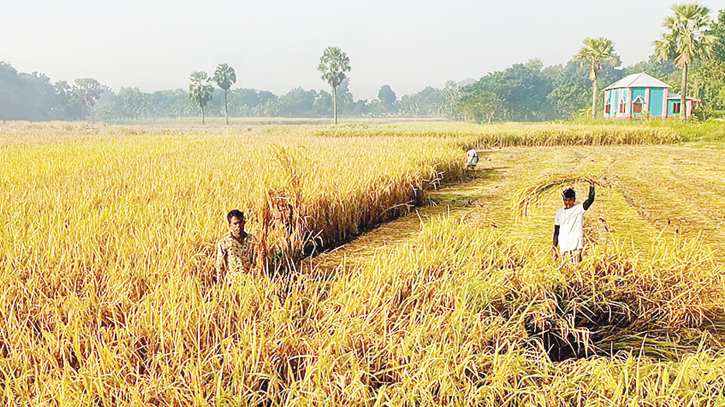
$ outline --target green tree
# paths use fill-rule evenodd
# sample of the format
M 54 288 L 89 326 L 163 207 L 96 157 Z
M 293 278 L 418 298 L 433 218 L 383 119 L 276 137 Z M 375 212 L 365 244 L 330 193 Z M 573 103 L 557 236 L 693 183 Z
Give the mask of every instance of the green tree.
M 202 71 L 195 71 L 191 73 L 190 78 L 191 83 L 189 87 L 189 98 L 195 102 L 201 109 L 202 117 L 202 124 L 205 124 L 205 119 L 204 108 L 209 101 L 212 100 L 213 90 L 213 86 L 209 84 L 210 80 L 207 73 Z
M 73 113 L 77 110 L 78 104 L 74 103 L 74 100 L 72 92 L 72 88 L 67 81 L 60 80 L 54 83 L 53 85 L 55 92 L 55 108 L 57 115 L 56 117 L 67 119 L 73 119 L 77 115 Z
M 332 112 L 332 95 L 324 90 L 322 90 L 317 94 L 313 104 L 313 111 L 312 115 L 315 117 L 328 117 Z M 341 96 L 339 91 L 337 96 L 339 97 Z M 342 106 L 341 100 L 338 103 Z M 342 88 L 342 85 L 339 87 Z M 348 109 L 349 111 L 349 104 Z
M 391 88 L 389 85 L 383 85 L 379 90 L 378 94 L 378 98 L 383 104 L 388 113 L 394 113 L 396 110 L 397 96 L 395 92 Z
M 90 112 L 98 99 L 100 98 L 103 91 L 99 82 L 93 78 L 80 78 L 75 80 L 72 89 L 73 98 L 81 105 L 81 118 L 85 118 Z
M 439 117 L 444 111 L 446 100 L 442 90 L 428 86 L 420 92 L 408 95 L 404 95 L 399 102 L 399 111 L 401 115 L 411 117 Z
M 131 119 L 136 119 L 148 112 L 149 96 L 145 94 L 135 87 L 122 87 L 119 91 L 115 100 L 116 104 L 116 109 L 119 113 L 121 117 Z
M 713 57 L 703 62 L 700 67 L 693 71 L 687 86 L 695 92 L 689 91 L 693 94 L 702 99 L 698 106 L 698 112 L 704 117 L 725 117 L 725 10 L 720 10 L 717 19 L 711 23 L 709 33 L 718 37 L 717 42 L 714 47 L 713 53 Z
M 717 41 L 717 36 L 706 32 L 707 28 L 711 23 L 709 15 L 710 10 L 704 6 L 694 3 L 672 5 L 671 10 L 676 14 L 665 18 L 663 25 L 668 31 L 664 33 L 660 39 L 654 42 L 655 50 L 655 55 L 659 61 L 674 60 L 674 65 L 682 70 L 681 95 L 681 108 L 685 114 L 680 114 L 681 119 L 688 119 L 690 113 L 687 108 L 686 98 L 687 94 L 687 83 L 688 67 L 693 60 L 704 60 L 712 56 L 714 46 Z
M 353 103 L 350 108 L 350 114 L 356 117 L 367 117 L 370 113 L 370 107 L 366 100 L 358 100 Z
M 543 75 L 542 71 L 543 65 L 540 60 L 535 59 L 522 64 L 516 64 L 504 70 L 490 73 L 478 80 L 461 88 L 461 95 L 457 103 L 456 109 L 466 120 L 481 121 L 506 120 L 521 121 L 544 120 L 551 118 L 555 113 L 547 97 L 552 92 L 552 84 L 550 79 Z
M 381 101 L 387 105 L 392 106 L 397 100 L 397 96 L 395 92 L 391 88 L 389 85 L 383 85 L 380 89 L 378 93 L 378 97 Z
M 698 69 L 692 72 L 688 87 L 692 89 L 691 93 L 694 93 L 697 97 L 701 98 L 698 109 L 698 113 L 702 114 L 702 118 L 709 116 L 713 116 L 722 117 L 725 113 L 725 61 L 717 59 L 710 59 L 702 64 Z
M 222 90 L 224 90 L 224 106 L 225 110 L 226 124 L 229 125 L 229 121 L 227 96 L 227 92 L 230 88 L 236 81 L 236 77 L 235 70 L 231 67 L 224 63 L 225 64 L 219 64 L 214 74 L 213 79 Z
M 591 98 L 589 93 L 591 92 L 591 81 L 589 78 L 589 70 L 576 61 L 570 61 L 565 65 L 559 65 L 548 67 L 541 73 L 551 80 L 553 90 L 547 95 L 547 99 L 557 113 L 560 118 L 573 118 L 582 110 L 586 110 L 588 116 L 591 105 Z
M 515 64 L 503 71 L 498 71 L 490 73 L 473 83 L 462 88 L 464 96 L 459 102 L 470 106 L 467 110 L 458 109 L 459 112 L 464 113 L 467 118 L 471 119 L 471 105 L 477 112 L 473 117 L 476 121 L 487 120 L 507 120 L 522 121 L 545 120 L 551 117 L 554 112 L 547 98 L 552 89 L 551 81 L 542 74 L 543 65 L 540 60 L 535 59 L 522 64 Z
M 349 59 L 346 54 L 337 47 L 327 47 L 324 51 L 319 63 L 318 70 L 322 73 L 321 78 L 327 82 L 332 87 L 333 93 L 333 107 L 334 123 L 337 124 L 337 88 L 346 77 L 345 73 L 350 71 Z
M 580 62 L 584 66 L 589 65 L 589 77 L 592 81 L 592 119 L 596 114 L 596 103 L 598 96 L 598 73 L 602 68 L 604 63 L 609 63 L 615 66 L 619 65 L 620 61 L 618 56 L 614 52 L 614 46 L 612 41 L 603 37 L 595 39 L 588 38 L 584 40 L 584 45 L 574 57 L 574 61 Z
M 181 117 L 186 117 L 194 115 L 196 111 L 196 104 L 189 97 L 189 93 L 183 89 L 177 89 L 175 90 L 167 90 L 157 91 L 149 95 L 149 106 L 148 113 L 153 117 L 168 117 L 172 118 Z
M 388 110 L 384 103 L 380 99 L 376 98 L 371 101 L 368 107 L 369 109 L 369 113 L 371 117 L 386 117 L 388 114 Z
M 499 71 L 490 73 L 473 83 L 460 87 L 460 93 L 455 108 L 457 115 L 465 121 L 477 122 L 488 121 L 493 121 L 495 117 L 504 117 L 506 109 L 506 102 L 499 94 L 499 87 L 495 85 L 499 78 L 503 76 L 503 72 Z
M 258 93 L 258 99 L 260 104 L 263 104 L 269 101 L 273 100 L 277 98 L 277 96 L 273 94 L 274 93 L 268 91 L 260 90 Z
M 290 117 L 310 117 L 314 116 L 314 112 L 315 104 L 318 98 L 318 93 L 314 90 L 305 91 L 302 87 L 298 87 L 291 90 L 286 94 L 280 97 L 278 102 L 281 109 L 278 113 L 280 115 Z
M 552 90 L 551 80 L 542 75 L 543 63 L 538 59 L 532 59 L 523 64 L 515 64 L 505 70 L 500 74 L 489 75 L 491 89 L 496 89 L 498 96 L 506 102 L 505 109 L 509 119 L 521 121 L 545 120 L 551 117 L 554 113 L 553 109 L 547 98 Z
M 714 54 L 715 58 L 721 61 L 725 61 L 725 10 L 719 10 L 717 19 L 711 25 L 711 29 L 709 33 L 718 37 L 717 42 L 714 47 Z
M 591 108 L 591 98 L 592 84 L 589 78 L 589 68 L 576 61 L 570 61 L 566 64 L 547 67 L 542 71 L 542 75 L 551 81 L 553 89 L 546 97 L 559 118 L 573 118 L 583 114 L 588 116 Z M 622 78 L 623 70 L 616 68 L 608 63 L 604 63 L 602 68 L 597 75 L 598 87 L 605 87 Z M 597 97 L 601 99 L 603 92 L 599 89 Z
M 443 90 L 443 94 L 446 102 L 444 107 L 442 108 L 444 116 L 450 119 L 458 119 L 457 108 L 463 95 L 461 89 L 455 81 L 447 81 Z
M 349 91 L 349 78 L 345 78 L 340 84 L 337 89 L 337 100 L 338 112 L 345 114 L 352 115 L 351 108 L 355 102 L 353 94 Z M 332 112 L 332 98 L 330 94 L 330 112 Z

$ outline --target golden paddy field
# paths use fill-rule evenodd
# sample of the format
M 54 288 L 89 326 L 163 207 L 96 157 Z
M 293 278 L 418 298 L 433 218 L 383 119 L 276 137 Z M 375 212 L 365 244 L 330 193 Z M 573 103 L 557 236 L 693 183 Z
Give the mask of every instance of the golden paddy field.
M 725 405 L 725 302 L 724 257 L 725 152 L 679 146 L 673 129 L 642 126 L 420 124 L 276 127 L 120 127 L 62 123 L 0 123 L 0 218 L 0 401 L 4 405 L 161 405 L 433 405 L 534 406 Z M 561 204 L 557 192 L 542 197 L 521 220 L 514 209 L 521 191 L 554 174 L 595 177 L 604 184 L 586 218 L 585 234 L 589 240 L 583 264 L 563 265 L 550 256 L 554 212 Z M 213 243 L 226 232 L 225 213 L 235 207 L 250 214 L 249 230 L 267 241 L 275 271 L 256 274 L 228 289 L 213 282 Z M 274 215 L 280 201 L 294 209 L 293 234 L 288 237 Z M 463 174 L 465 150 L 477 146 L 483 158 L 475 174 Z M 582 198 L 587 187 L 574 185 Z

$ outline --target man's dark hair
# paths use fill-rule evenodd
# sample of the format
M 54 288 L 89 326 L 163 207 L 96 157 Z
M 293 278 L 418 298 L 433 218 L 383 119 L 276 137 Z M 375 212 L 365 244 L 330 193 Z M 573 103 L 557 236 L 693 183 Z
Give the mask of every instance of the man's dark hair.
M 576 194 L 573 188 L 569 188 L 563 192 L 563 198 L 566 199 L 575 199 L 576 195 Z
M 232 209 L 227 215 L 227 219 L 230 224 L 232 218 L 235 217 L 241 220 L 245 220 L 245 216 L 243 212 L 239 210 L 235 209 Z

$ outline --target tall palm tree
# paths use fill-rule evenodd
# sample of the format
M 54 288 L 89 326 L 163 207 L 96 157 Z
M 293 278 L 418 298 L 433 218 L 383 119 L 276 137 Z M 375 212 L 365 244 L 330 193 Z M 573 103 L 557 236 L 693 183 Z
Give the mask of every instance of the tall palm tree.
M 592 109 L 592 118 L 596 117 L 596 105 L 598 89 L 598 74 L 606 61 L 616 67 L 620 62 L 620 58 L 614 52 L 614 45 L 612 41 L 603 37 L 595 39 L 590 38 L 584 39 L 584 45 L 572 59 L 579 62 L 584 66 L 589 65 L 590 69 L 589 77 L 593 82 Z
M 337 98 L 336 89 L 346 77 L 345 72 L 350 72 L 349 57 L 337 47 L 327 47 L 324 51 L 319 63 L 318 70 L 322 73 L 321 78 L 327 82 L 332 87 L 333 93 L 333 107 L 334 123 L 337 124 Z
M 225 64 L 219 64 L 212 79 L 213 79 L 222 90 L 224 90 L 225 104 L 224 103 L 225 108 L 226 124 L 229 125 L 228 113 L 227 92 L 230 88 L 236 81 L 236 77 L 235 70 L 231 67 L 224 63 Z
M 212 99 L 213 91 L 213 86 L 209 84 L 210 80 L 207 73 L 202 71 L 193 71 L 190 76 L 191 83 L 189 89 L 189 97 L 201 108 L 202 116 L 202 124 L 205 124 L 204 106 Z
M 707 33 L 707 29 L 711 22 L 709 15 L 710 9 L 695 3 L 673 5 L 671 9 L 676 15 L 666 17 L 662 25 L 669 31 L 662 35 L 661 39 L 654 42 L 655 48 L 655 56 L 659 61 L 674 60 L 674 65 L 682 70 L 681 101 L 680 107 L 685 111 L 679 115 L 684 119 L 690 118 L 686 100 L 688 67 L 693 60 L 709 58 L 713 53 L 713 48 L 717 41 L 717 36 Z

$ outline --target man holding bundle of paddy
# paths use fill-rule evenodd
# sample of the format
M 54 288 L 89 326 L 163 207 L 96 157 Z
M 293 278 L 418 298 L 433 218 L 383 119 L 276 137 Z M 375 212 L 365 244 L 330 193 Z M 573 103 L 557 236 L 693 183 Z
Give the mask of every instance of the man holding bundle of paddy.
M 553 241 L 553 252 L 555 259 L 558 259 L 560 254 L 565 257 L 569 257 L 572 262 L 581 262 L 584 239 L 583 234 L 583 218 L 584 212 L 588 210 L 595 200 L 595 189 L 594 185 L 590 185 L 588 199 L 581 204 L 575 205 L 576 197 L 574 189 L 570 188 L 563 192 L 563 198 L 564 208 L 557 210 L 555 217 L 555 223 Z

